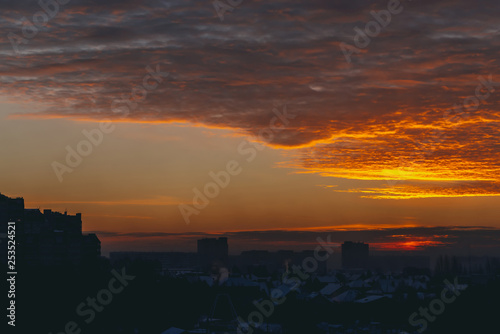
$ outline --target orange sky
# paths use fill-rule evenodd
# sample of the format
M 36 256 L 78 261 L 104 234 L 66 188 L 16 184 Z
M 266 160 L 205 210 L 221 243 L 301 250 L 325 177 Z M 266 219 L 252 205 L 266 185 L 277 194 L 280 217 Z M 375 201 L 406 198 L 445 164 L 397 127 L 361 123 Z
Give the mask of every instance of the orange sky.
M 302 230 L 332 226 L 362 226 L 365 231 L 379 226 L 424 227 L 475 226 L 499 228 L 498 211 L 500 190 L 499 107 L 500 46 L 497 17 L 492 14 L 499 3 L 486 0 L 487 7 L 459 1 L 405 3 L 403 11 L 348 60 L 339 45 L 356 45 L 355 29 L 374 19 L 371 12 L 385 9 L 387 1 L 330 4 L 323 1 L 275 3 L 247 2 L 221 22 L 210 6 L 189 2 L 123 3 L 118 11 L 111 2 L 90 7 L 79 3 L 64 8 L 37 37 L 30 38 L 16 55 L 9 39 L 0 40 L 2 56 L 0 96 L 0 193 L 24 197 L 28 206 L 83 213 L 85 231 L 100 231 L 107 250 L 140 247 L 135 233 L 211 233 L 227 231 Z M 405 240 L 373 239 L 381 249 L 395 248 L 411 250 L 447 244 L 440 238 L 412 235 Z M 10 8 L 14 19 L 0 23 L 5 31 L 22 34 L 15 20 L 30 12 L 21 5 Z M 171 247 L 179 247 L 183 237 L 177 236 Z M 76 157 L 68 157 L 68 151 L 85 152 Z M 224 175 L 222 179 L 214 180 L 213 174 Z
M 63 182 L 59 182 L 50 164 L 55 160 L 65 161 L 65 145 L 76 146 L 82 138 L 81 130 L 95 128 L 98 123 L 59 119 L 47 120 L 31 120 L 5 117 L 13 112 L 22 112 L 24 107 L 2 103 L 3 120 L 0 126 L 2 139 L 13 144 L 2 146 L 2 155 L 10 158 L 2 166 L 2 193 L 11 196 L 24 196 L 27 207 L 83 213 L 84 230 L 120 233 L 171 233 L 243 231 L 280 229 L 295 229 L 309 231 L 342 231 L 400 227 L 473 225 L 498 227 L 498 200 L 496 196 L 401 199 L 374 199 L 348 189 L 391 187 L 386 181 L 366 180 L 325 176 L 320 173 L 303 173 L 303 169 L 286 167 L 290 165 L 290 149 L 285 150 L 268 147 L 258 152 L 255 160 L 249 162 L 237 152 L 237 148 L 246 137 L 236 136 L 234 131 L 162 124 L 116 124 L 116 128 L 73 172 L 65 174 Z M 231 159 L 241 162 L 242 172 L 232 177 L 229 184 L 197 215 L 192 215 L 190 224 L 186 224 L 179 210 L 178 204 L 192 205 L 194 188 L 202 189 L 211 179 L 208 173 L 222 171 Z M 102 233 L 103 251 L 131 249 L 142 250 L 194 250 L 194 242 L 187 237 L 160 237 L 153 239 L 108 235 Z M 381 241 L 375 248 L 409 250 L 438 245 L 430 236 L 394 242 L 389 238 Z M 276 241 L 253 243 L 247 238 L 245 243 L 260 248 L 266 245 L 276 246 Z M 293 240 L 281 242 L 283 248 L 295 246 Z

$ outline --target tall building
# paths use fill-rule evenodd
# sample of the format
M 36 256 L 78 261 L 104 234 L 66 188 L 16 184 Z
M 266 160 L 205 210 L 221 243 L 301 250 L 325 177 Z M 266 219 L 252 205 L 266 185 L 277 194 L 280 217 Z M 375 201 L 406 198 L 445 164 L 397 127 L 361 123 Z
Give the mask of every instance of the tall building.
M 61 213 L 50 210 L 44 210 L 43 214 L 39 209 L 25 209 L 23 198 L 12 199 L 0 194 L 0 233 L 5 233 L 8 222 L 15 221 L 16 261 L 23 265 L 34 267 L 63 266 L 77 268 L 84 264 L 97 260 L 101 253 L 101 243 L 95 234 L 82 235 L 82 223 L 81 214 L 71 215 Z
M 346 241 L 341 245 L 342 253 L 342 267 L 345 269 L 358 269 L 367 268 L 368 264 L 369 256 L 369 245 L 362 242 L 356 242 Z
M 0 194 L 0 223 L 3 229 L 5 223 L 6 224 L 12 221 L 16 222 L 22 218 L 24 213 L 24 198 L 10 198 L 4 195 Z M 4 233 L 7 231 L 2 229 L 0 233 Z
M 222 265 L 227 264 L 228 256 L 228 247 L 227 238 L 223 237 L 217 238 L 209 238 L 201 239 L 197 241 L 197 251 L 200 263 L 200 266 L 204 269 L 208 269 L 214 265 Z

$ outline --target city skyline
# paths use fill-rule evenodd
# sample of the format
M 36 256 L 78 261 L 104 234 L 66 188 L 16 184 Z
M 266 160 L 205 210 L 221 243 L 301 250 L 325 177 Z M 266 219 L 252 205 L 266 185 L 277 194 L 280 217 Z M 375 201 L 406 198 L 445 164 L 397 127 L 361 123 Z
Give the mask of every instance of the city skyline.
M 498 0 L 274 0 L 20 0 L 0 2 L 0 84 L 0 252 L 5 276 L 4 324 L 12 333 L 85 334 L 219 334 L 474 333 L 498 332 L 496 321 L 500 308 L 490 303 L 492 296 L 500 296 L 500 29 Z
M 222 14 L 210 3 L 150 0 L 143 2 L 74 3 L 43 5 L 22 2 L 1 5 L 14 19 L 0 22 L 7 35 L 0 43 L 4 62 L 1 68 L 0 128 L 1 154 L 0 192 L 12 197 L 23 196 L 28 207 L 84 213 L 84 231 L 99 232 L 110 250 L 161 247 L 152 234 L 162 235 L 174 249 L 191 233 L 210 234 L 229 232 L 239 235 L 283 234 L 266 240 L 282 243 L 285 249 L 303 241 L 297 235 L 313 230 L 360 230 L 360 239 L 389 248 L 414 249 L 456 242 L 498 247 L 496 239 L 486 237 L 500 228 L 498 209 L 500 191 L 498 135 L 499 73 L 497 19 L 491 14 L 500 4 L 490 0 L 473 3 L 462 1 L 378 1 L 367 4 L 359 0 L 335 4 L 321 0 L 265 3 L 245 1 Z M 31 33 L 18 22 L 24 17 L 27 21 L 41 17 L 51 18 L 43 28 Z M 456 228 L 474 231 L 469 243 Z M 380 240 L 376 238 L 379 228 L 388 234 Z
M 100 233 L 109 250 L 160 247 L 162 241 L 179 248 L 190 233 L 210 235 L 231 232 L 250 243 L 261 234 L 277 236 L 261 239 L 271 246 L 280 241 L 283 248 L 296 246 L 298 235 L 311 231 L 352 230 L 360 239 L 386 248 L 417 249 L 428 246 L 474 244 L 497 248 L 496 239 L 486 237 L 498 229 L 499 162 L 498 137 L 499 70 L 496 20 L 488 13 L 499 4 L 484 0 L 484 7 L 466 2 L 380 1 L 371 3 L 329 4 L 323 1 L 275 3 L 245 2 L 220 16 L 210 3 L 204 6 L 187 1 L 151 1 L 140 5 L 129 1 L 116 11 L 114 2 L 90 6 L 86 2 L 47 6 L 2 5 L 16 18 L 50 15 L 47 29 L 30 36 L 12 20 L 0 23 L 10 33 L 1 45 L 4 56 L 0 105 L 0 154 L 8 159 L 0 166 L 0 191 L 10 197 L 24 196 L 28 207 L 84 213 L 84 230 Z M 470 241 L 461 240 L 461 230 L 475 230 Z M 379 228 L 386 236 L 376 239 Z
M 328 234 L 329 241 L 337 248 L 340 255 L 340 245 L 347 240 L 367 242 L 374 252 L 394 251 L 405 252 L 422 252 L 436 256 L 442 254 L 456 255 L 495 256 L 500 256 L 498 249 L 499 243 L 495 236 L 500 234 L 500 229 L 483 226 L 402 226 L 398 225 L 390 226 L 386 225 L 374 226 L 355 226 L 349 225 L 319 228 L 234 231 L 204 232 L 197 231 L 193 232 L 189 231 L 176 233 L 154 232 L 120 233 L 109 231 L 91 231 L 85 229 L 85 214 L 75 213 L 82 221 L 82 230 L 86 233 L 96 233 L 103 242 L 103 255 L 108 256 L 110 252 L 125 251 L 154 252 L 176 251 L 191 252 L 195 250 L 197 240 L 205 238 L 229 238 L 236 242 L 231 249 L 230 254 L 238 254 L 243 251 L 258 249 L 275 251 L 284 250 L 309 250 L 316 245 L 316 239 Z M 57 210 L 36 208 L 40 213 L 51 212 L 59 214 Z M 129 240 L 134 240 L 132 247 Z M 26 209 L 34 209 L 26 205 Z M 64 215 L 68 214 L 65 209 Z

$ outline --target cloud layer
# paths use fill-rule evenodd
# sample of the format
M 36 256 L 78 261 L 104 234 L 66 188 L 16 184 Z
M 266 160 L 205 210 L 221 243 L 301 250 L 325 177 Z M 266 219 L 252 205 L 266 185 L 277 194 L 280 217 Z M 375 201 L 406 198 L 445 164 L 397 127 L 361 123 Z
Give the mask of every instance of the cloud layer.
M 345 228 L 336 227 L 316 229 L 241 231 L 218 233 L 191 232 L 187 233 L 122 233 L 102 231 L 94 231 L 99 237 L 116 243 L 122 240 L 133 239 L 135 244 L 151 244 L 161 248 L 174 242 L 195 245 L 198 238 L 212 238 L 224 236 L 229 238 L 230 248 L 234 250 L 253 249 L 314 249 L 318 244 L 317 237 L 330 242 L 338 246 L 346 240 L 363 241 L 369 243 L 372 250 L 385 251 L 425 251 L 430 253 L 457 252 L 466 254 L 472 250 L 477 254 L 488 254 L 493 256 L 492 251 L 498 252 L 500 244 L 500 230 L 491 227 L 475 226 L 466 226 L 426 227 L 422 226 L 402 227 L 380 226 L 379 228 L 372 226 L 366 226 L 362 228 L 351 227 Z
M 142 122 L 184 122 L 231 129 L 257 136 L 274 116 L 273 108 L 284 106 L 298 115 L 285 129 L 275 134 L 269 145 L 289 149 L 290 161 L 286 166 L 328 177 L 383 181 L 375 188 L 337 189 L 375 198 L 408 198 L 500 195 L 499 103 L 500 75 L 498 55 L 500 50 L 498 14 L 500 3 L 494 0 L 464 1 L 403 1 L 401 14 L 391 16 L 391 21 L 347 62 L 340 45 L 355 45 L 356 26 L 363 31 L 366 23 L 375 20 L 371 13 L 387 9 L 388 1 L 249 1 L 245 0 L 221 21 L 210 1 L 72 1 L 59 7 L 57 14 L 30 39 L 23 32 L 22 17 L 31 21 L 40 8 L 34 1 L 13 2 L 1 1 L 0 8 L 6 15 L 1 21 L 0 53 L 3 58 L 0 68 L 1 94 L 17 101 L 27 100 L 46 106 L 43 113 L 20 115 L 24 117 L 91 119 L 113 118 L 117 121 Z M 136 87 L 144 84 L 148 68 L 170 73 L 143 99 Z M 13 34 L 27 42 L 18 44 L 19 54 L 13 51 Z M 472 97 L 483 96 L 476 109 Z M 113 112 L 131 106 L 129 113 Z

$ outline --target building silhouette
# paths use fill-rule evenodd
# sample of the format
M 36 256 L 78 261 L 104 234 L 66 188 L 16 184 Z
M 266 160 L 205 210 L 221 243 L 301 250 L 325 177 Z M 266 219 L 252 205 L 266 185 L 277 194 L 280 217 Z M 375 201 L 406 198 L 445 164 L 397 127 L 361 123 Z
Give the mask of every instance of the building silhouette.
M 155 263 L 157 264 L 157 270 L 163 274 L 181 272 L 188 272 L 195 271 L 195 269 L 199 268 L 198 257 L 197 253 L 181 252 L 132 252 L 121 251 L 117 252 L 110 252 L 109 256 L 111 263 L 123 265 L 129 262 L 137 261 L 137 260 L 146 262 Z
M 2 227 L 10 221 L 17 222 L 23 217 L 24 211 L 24 198 L 10 198 L 0 193 L 0 222 L 2 225 Z M 1 233 L 5 233 L 6 230 L 2 229 Z
M 73 215 L 46 210 L 42 212 L 38 209 L 25 209 L 23 198 L 10 198 L 0 194 L 0 219 L 1 233 L 6 234 L 8 222 L 15 222 L 16 260 L 22 265 L 30 267 L 70 267 L 76 269 L 83 265 L 98 260 L 101 254 L 101 242 L 95 234 L 82 235 L 82 218 L 80 213 Z M 6 255 L 2 259 L 7 259 Z
M 201 239 L 197 241 L 197 252 L 201 268 L 205 270 L 212 268 L 214 266 L 222 266 L 227 264 L 228 258 L 228 247 L 227 238 L 223 237 L 217 238 L 209 238 Z
M 346 241 L 341 245 L 342 253 L 342 267 L 345 269 L 354 269 L 367 268 L 369 261 L 369 245 L 362 242 L 356 242 Z

